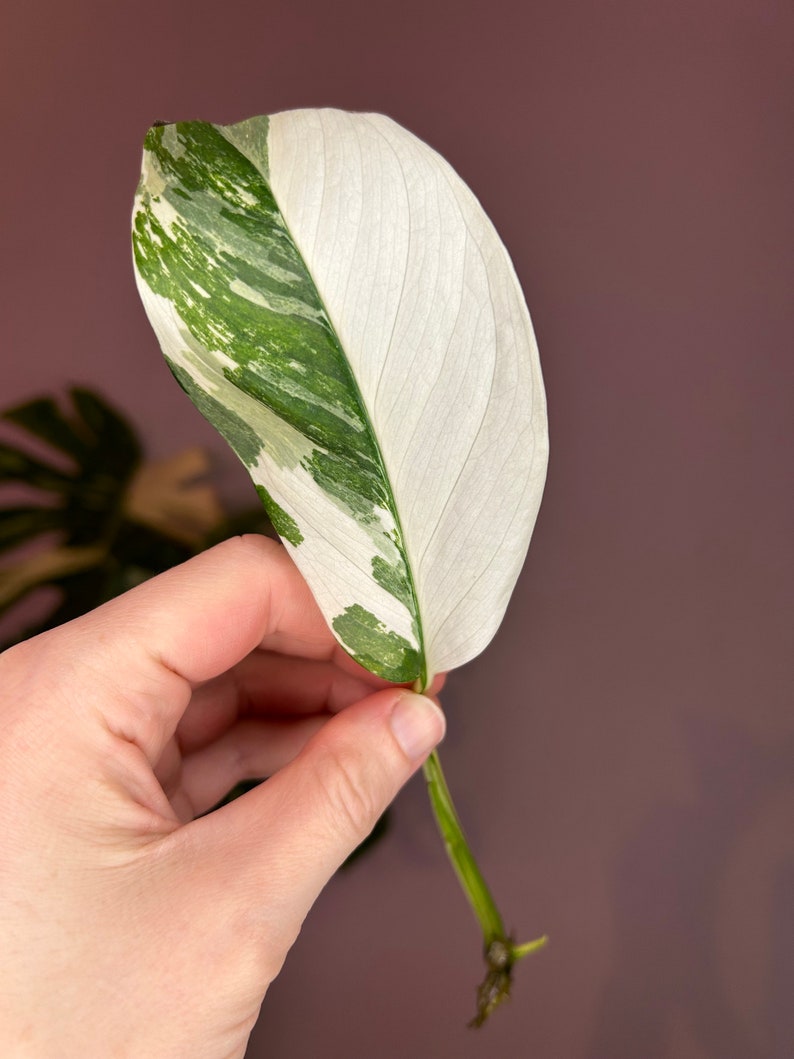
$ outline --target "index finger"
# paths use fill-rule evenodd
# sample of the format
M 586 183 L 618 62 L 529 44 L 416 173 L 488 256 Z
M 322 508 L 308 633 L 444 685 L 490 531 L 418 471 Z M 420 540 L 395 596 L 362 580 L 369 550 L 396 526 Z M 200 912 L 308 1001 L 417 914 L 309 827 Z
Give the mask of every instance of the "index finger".
M 193 685 L 223 673 L 257 647 L 265 645 L 285 653 L 316 659 L 331 658 L 338 645 L 322 616 L 307 585 L 282 545 L 266 537 L 249 535 L 229 539 L 173 569 L 155 577 L 86 616 L 85 632 L 101 632 L 113 646 L 146 654 Z
M 31 666 L 57 668 L 59 688 L 69 699 L 97 709 L 114 733 L 140 746 L 150 761 L 155 763 L 188 704 L 193 686 L 226 672 L 261 644 L 276 645 L 283 652 L 314 659 L 331 658 L 338 648 L 304 580 L 282 546 L 265 537 L 250 535 L 231 539 L 117 597 L 96 610 L 43 636 L 42 651 L 32 648 Z

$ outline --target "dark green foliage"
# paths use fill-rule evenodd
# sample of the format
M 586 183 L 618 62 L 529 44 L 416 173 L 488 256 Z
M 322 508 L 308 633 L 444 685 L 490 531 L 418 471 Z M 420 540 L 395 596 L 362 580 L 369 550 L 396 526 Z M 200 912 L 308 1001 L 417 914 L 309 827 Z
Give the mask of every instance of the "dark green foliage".
M 333 621 L 334 630 L 344 642 L 354 642 L 360 645 L 359 651 L 353 656 L 357 662 L 371 671 L 377 671 L 394 683 L 405 683 L 414 681 L 422 675 L 422 661 L 418 653 L 405 638 L 394 632 L 389 632 L 372 613 L 355 603 Z
M 202 541 L 193 546 L 128 516 L 124 502 L 131 482 L 143 463 L 143 447 L 134 429 L 118 411 L 89 389 L 73 388 L 63 406 L 51 397 L 38 398 L 0 413 L 6 440 L 0 443 L 0 483 L 13 491 L 25 486 L 25 502 L 5 503 L 0 492 L 0 555 L 4 560 L 0 573 L 0 615 L 6 613 L 30 593 L 46 584 L 59 589 L 59 600 L 45 619 L 6 638 L 0 649 L 80 615 L 150 577 L 188 559 L 199 550 L 238 532 L 270 530 L 270 526 L 260 506 L 219 525 Z M 30 548 L 15 558 L 13 551 L 38 540 L 54 559 L 59 548 L 67 557 L 63 563 L 42 563 L 39 570 L 30 559 Z M 85 550 L 79 564 L 69 564 L 66 550 Z M 30 577 L 18 577 L 26 565 L 31 570 Z M 32 437 L 37 452 L 30 452 Z

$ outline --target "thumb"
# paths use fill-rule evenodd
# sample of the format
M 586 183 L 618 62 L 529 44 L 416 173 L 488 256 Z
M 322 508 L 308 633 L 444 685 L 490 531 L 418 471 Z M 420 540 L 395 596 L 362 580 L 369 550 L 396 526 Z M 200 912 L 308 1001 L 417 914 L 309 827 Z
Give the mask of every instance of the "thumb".
M 350 706 L 328 721 L 296 758 L 265 783 L 225 807 L 189 826 L 202 828 L 201 848 L 224 873 L 218 882 L 227 900 L 232 895 L 239 911 L 259 909 L 265 916 L 271 941 L 282 940 L 282 961 L 311 905 L 340 864 L 364 840 L 395 795 L 443 737 L 446 723 L 439 707 L 430 699 L 399 688 L 388 688 Z

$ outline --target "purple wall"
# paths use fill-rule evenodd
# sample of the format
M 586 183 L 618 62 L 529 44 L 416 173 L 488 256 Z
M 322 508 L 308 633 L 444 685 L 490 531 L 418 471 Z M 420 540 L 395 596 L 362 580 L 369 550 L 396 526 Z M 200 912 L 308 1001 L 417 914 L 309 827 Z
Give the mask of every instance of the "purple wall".
M 479 968 L 478 935 L 442 853 L 418 780 L 398 800 L 392 833 L 368 858 L 330 884 L 267 1000 L 248 1054 L 279 1059 L 463 1059 L 507 1054 L 537 1059 L 782 1059 L 793 1054 L 794 726 L 790 659 L 792 502 L 785 441 L 791 403 L 792 263 L 792 7 L 781 0 L 441 2 L 382 4 L 370 1 L 59 3 L 42 0 L 8 12 L 2 43 L 2 405 L 77 381 L 100 388 L 145 428 L 153 456 L 198 442 L 214 449 L 232 494 L 249 496 L 244 475 L 169 377 L 138 302 L 130 267 L 128 225 L 142 139 L 151 121 L 197 118 L 223 122 L 300 105 L 385 111 L 443 152 L 484 202 L 514 257 L 535 321 L 547 384 L 552 433 L 550 478 L 530 556 L 503 628 L 484 656 L 451 677 L 445 699 L 451 726 L 443 758 L 469 834 L 502 905 L 521 938 L 548 930 L 552 946 L 518 968 L 514 1002 L 478 1034 L 465 1030 Z

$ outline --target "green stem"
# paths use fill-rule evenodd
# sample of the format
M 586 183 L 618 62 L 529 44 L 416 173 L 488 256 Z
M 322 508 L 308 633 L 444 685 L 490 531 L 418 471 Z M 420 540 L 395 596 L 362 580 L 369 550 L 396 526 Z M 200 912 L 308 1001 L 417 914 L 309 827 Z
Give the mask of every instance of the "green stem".
M 481 926 L 486 948 L 492 942 L 505 936 L 503 921 L 488 887 L 470 850 L 448 788 L 437 752 L 433 751 L 425 763 L 423 769 L 433 810 L 451 862 L 457 874 L 462 887 Z
M 543 947 L 549 939 L 545 936 L 517 946 L 505 932 L 503 921 L 495 902 L 469 847 L 447 785 L 437 753 L 433 751 L 423 766 L 431 803 L 448 855 L 482 930 L 485 960 L 489 971 L 478 990 L 477 1001 L 477 1013 L 470 1025 L 481 1026 L 493 1010 L 510 996 L 512 966 L 519 960 Z

